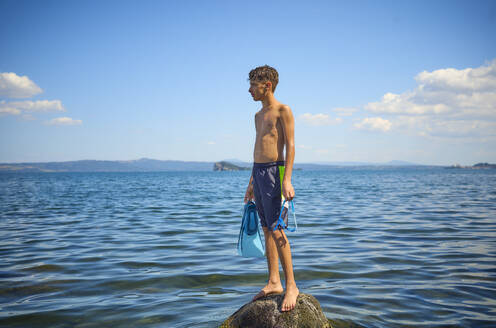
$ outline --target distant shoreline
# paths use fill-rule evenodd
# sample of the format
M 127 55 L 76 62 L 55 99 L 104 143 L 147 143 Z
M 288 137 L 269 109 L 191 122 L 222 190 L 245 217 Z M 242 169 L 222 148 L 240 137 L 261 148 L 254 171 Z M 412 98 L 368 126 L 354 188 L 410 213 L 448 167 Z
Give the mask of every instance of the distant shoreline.
M 471 166 L 462 166 L 458 164 L 453 165 L 445 168 L 450 169 L 496 169 L 496 164 L 482 163 L 478 163 Z
M 56 162 L 9 163 L 0 163 L 0 172 L 107 172 L 150 172 L 173 171 L 236 171 L 251 170 L 252 163 L 237 161 L 201 162 L 190 161 L 158 160 L 143 158 L 136 160 L 121 161 L 99 160 L 87 160 Z M 468 166 L 454 165 L 450 166 L 432 165 L 424 165 L 397 161 L 393 161 L 388 163 L 357 163 L 351 162 L 321 163 L 317 164 L 313 163 L 294 163 L 294 170 L 325 170 L 343 168 L 412 168 L 416 167 L 423 168 L 470 169 L 492 169 L 496 168 L 496 164 L 482 163 L 478 163 L 472 166 Z

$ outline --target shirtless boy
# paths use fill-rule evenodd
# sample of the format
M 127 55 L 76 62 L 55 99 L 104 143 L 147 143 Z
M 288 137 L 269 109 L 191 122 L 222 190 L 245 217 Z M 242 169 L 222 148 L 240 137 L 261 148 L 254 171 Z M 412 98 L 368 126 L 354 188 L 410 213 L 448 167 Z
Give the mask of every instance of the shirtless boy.
M 290 107 L 281 103 L 275 99 L 274 94 L 278 81 L 278 72 L 270 66 L 263 66 L 253 69 L 249 74 L 250 86 L 249 91 L 255 101 L 261 101 L 263 106 L 255 115 L 256 138 L 254 152 L 254 162 L 252 174 L 246 192 L 244 201 L 255 199 L 256 206 L 264 233 L 269 274 L 268 284 L 252 299 L 255 300 L 273 294 L 279 294 L 283 292 L 279 271 L 279 259 L 281 262 L 285 276 L 286 292 L 281 307 L 281 311 L 290 311 L 294 309 L 299 291 L 296 285 L 294 277 L 290 245 L 286 235 L 282 229 L 272 230 L 277 222 L 281 209 L 281 195 L 288 200 L 292 200 L 295 194 L 291 179 L 295 152 L 294 141 L 294 119 Z M 281 170 L 285 171 L 281 182 L 280 177 Z M 286 153 L 284 159 L 284 147 L 286 147 Z

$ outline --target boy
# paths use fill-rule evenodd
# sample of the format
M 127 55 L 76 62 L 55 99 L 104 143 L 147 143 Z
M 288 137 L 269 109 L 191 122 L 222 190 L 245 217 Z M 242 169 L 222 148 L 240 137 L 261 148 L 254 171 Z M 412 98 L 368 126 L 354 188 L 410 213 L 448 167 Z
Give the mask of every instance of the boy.
M 287 200 L 292 200 L 295 194 L 291 180 L 295 152 L 294 141 L 294 119 L 290 107 L 281 103 L 275 99 L 274 94 L 278 81 L 278 72 L 273 68 L 266 65 L 253 69 L 249 74 L 250 87 L 249 91 L 255 101 L 261 101 L 263 106 L 255 115 L 256 138 L 254 150 L 254 162 L 252 174 L 244 199 L 245 203 L 254 198 L 264 233 L 269 274 L 268 284 L 252 299 L 255 300 L 273 294 L 279 294 L 283 292 L 279 271 L 279 258 L 282 265 L 285 277 L 286 293 L 281 306 L 281 311 L 290 311 L 294 309 L 299 292 L 294 279 L 293 269 L 290 245 L 283 229 L 273 230 L 277 222 L 281 210 L 282 196 Z M 286 147 L 286 154 L 285 159 L 283 153 L 284 147 Z

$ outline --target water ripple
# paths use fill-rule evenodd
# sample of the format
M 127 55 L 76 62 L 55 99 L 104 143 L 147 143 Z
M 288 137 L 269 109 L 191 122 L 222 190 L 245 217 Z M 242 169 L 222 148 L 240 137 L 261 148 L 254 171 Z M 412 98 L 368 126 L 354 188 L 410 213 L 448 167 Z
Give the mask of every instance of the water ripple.
M 162 173 L 36 173 L 0 175 L 0 327 L 192 327 L 214 327 L 251 298 L 266 280 L 266 261 L 238 257 L 235 250 L 242 208 L 242 200 L 250 172 L 166 172 Z M 298 232 L 290 234 L 296 280 L 301 290 L 317 297 L 325 313 L 337 327 L 492 327 L 496 321 L 496 175 L 494 171 L 426 169 L 350 169 L 323 171 L 295 171 L 293 181 L 297 195 L 295 202 L 299 226 Z

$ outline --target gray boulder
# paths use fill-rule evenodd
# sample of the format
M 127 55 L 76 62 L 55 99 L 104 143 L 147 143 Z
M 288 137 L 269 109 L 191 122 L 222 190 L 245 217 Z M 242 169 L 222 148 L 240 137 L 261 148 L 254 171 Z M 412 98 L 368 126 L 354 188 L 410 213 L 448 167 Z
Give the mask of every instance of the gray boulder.
M 285 294 L 271 295 L 246 304 L 230 316 L 219 328 L 332 328 L 322 311 L 319 303 L 312 295 L 300 293 L 297 299 L 295 309 L 288 312 L 280 312 L 280 308 Z

